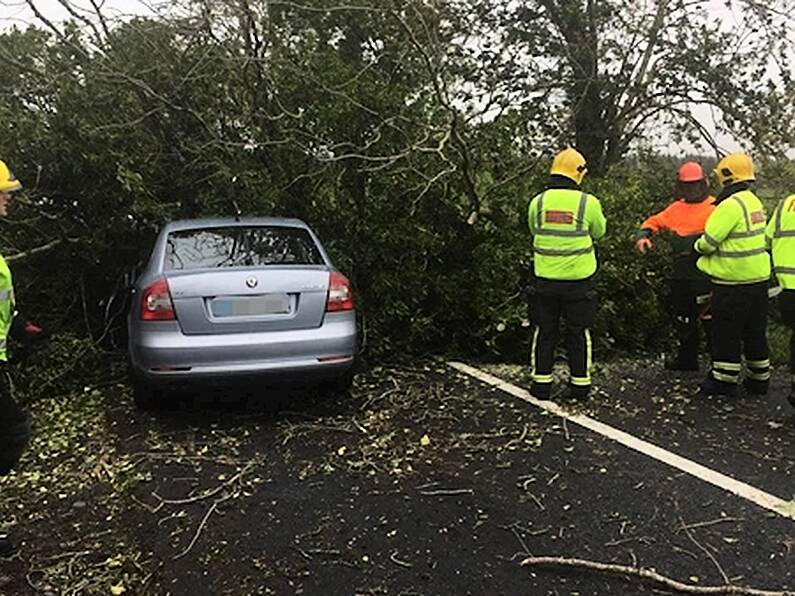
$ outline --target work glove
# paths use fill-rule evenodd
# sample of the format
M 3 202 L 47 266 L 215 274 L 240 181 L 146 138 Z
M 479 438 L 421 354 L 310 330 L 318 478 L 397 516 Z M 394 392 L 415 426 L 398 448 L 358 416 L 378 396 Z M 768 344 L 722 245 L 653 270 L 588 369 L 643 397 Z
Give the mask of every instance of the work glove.
M 26 347 L 31 347 L 39 345 L 47 339 L 47 333 L 41 327 L 30 321 L 19 317 L 15 317 L 11 325 L 10 334 L 13 339 L 19 342 Z
M 647 237 L 643 237 L 636 240 L 635 245 L 636 250 L 642 254 L 643 254 L 653 246 L 653 243 L 651 239 Z

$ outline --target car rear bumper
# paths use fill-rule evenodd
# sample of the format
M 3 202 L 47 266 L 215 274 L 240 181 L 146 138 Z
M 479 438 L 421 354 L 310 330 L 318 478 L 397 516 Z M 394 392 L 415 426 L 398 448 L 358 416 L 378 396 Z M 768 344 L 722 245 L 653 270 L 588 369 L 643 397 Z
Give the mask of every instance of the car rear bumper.
M 327 313 L 322 325 L 318 328 L 290 331 L 184 336 L 176 322 L 170 321 L 138 325 L 130 337 L 129 355 L 132 371 L 138 380 L 154 386 L 184 385 L 208 382 L 212 384 L 253 380 L 283 385 L 298 385 L 313 384 L 342 377 L 354 367 L 357 344 L 355 312 Z

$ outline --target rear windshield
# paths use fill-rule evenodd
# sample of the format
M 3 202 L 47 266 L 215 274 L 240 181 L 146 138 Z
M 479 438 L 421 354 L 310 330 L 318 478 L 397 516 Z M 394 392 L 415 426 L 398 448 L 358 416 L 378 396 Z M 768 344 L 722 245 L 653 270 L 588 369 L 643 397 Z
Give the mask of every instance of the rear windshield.
M 217 268 L 274 265 L 323 265 L 324 261 L 313 239 L 305 229 L 275 226 L 237 227 L 199 229 L 176 231 L 168 235 L 164 265 L 165 270 L 185 270 L 207 268 Z

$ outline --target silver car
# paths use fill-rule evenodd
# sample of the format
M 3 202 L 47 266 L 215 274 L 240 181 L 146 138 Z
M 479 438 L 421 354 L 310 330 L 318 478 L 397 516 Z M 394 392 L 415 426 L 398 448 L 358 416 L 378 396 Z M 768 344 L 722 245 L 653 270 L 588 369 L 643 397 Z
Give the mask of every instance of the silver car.
M 301 220 L 274 218 L 238 218 L 232 219 L 183 220 L 166 225 L 159 234 L 145 270 L 136 281 L 128 320 L 129 362 L 136 404 L 145 408 L 157 405 L 167 391 L 178 387 L 239 380 L 252 383 L 318 385 L 335 390 L 346 390 L 352 381 L 357 347 L 356 319 L 352 289 L 348 279 L 335 269 L 314 232 Z

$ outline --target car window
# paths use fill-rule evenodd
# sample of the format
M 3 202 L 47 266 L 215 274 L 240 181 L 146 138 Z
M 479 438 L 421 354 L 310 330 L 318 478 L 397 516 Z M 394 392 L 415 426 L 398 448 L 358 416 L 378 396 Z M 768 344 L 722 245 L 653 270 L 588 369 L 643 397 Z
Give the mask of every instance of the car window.
M 267 226 L 245 227 L 236 227 L 197 229 L 176 231 L 168 234 L 164 266 L 165 270 L 184 270 L 206 268 L 218 268 L 275 265 L 323 265 L 324 261 L 313 239 L 305 229 L 277 226 Z

